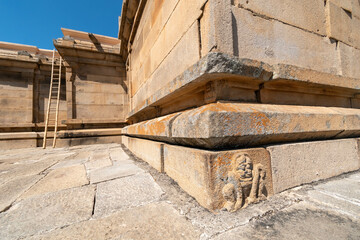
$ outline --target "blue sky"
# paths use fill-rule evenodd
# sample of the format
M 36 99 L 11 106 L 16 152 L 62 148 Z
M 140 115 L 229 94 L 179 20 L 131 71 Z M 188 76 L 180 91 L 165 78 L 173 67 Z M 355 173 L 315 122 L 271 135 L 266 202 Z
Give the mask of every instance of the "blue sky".
M 115 37 L 117 37 L 118 27 L 118 18 L 121 14 L 122 0 L 101 0 L 101 1 L 87 0 L 0 0 L 0 41 L 10 42 L 37 46 L 38 48 L 53 49 L 52 40 L 63 36 L 61 31 L 61 27 L 88 32 Z

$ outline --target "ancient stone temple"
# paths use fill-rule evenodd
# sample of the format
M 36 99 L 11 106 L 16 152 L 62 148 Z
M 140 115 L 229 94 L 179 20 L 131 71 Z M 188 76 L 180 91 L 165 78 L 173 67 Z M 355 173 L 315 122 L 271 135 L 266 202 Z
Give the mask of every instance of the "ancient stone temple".
M 129 126 L 123 128 L 122 143 L 135 154 L 172 178 L 202 205 L 211 210 L 224 209 L 231 212 L 292 187 L 360 169 L 359 151 L 360 119 L 360 1 L 315 0 L 298 1 L 282 0 L 267 1 L 255 0 L 194 0 L 124 1 L 120 26 L 121 53 L 126 66 L 129 85 Z
M 126 76 L 124 64 L 119 54 L 120 41 L 118 39 L 66 29 L 62 29 L 64 37 L 54 41 L 54 45 L 57 49 L 55 60 L 59 65 L 59 56 L 63 57 L 59 111 L 59 125 L 57 147 L 81 144 L 116 142 L 121 141 L 120 137 L 121 129 L 126 123 L 126 114 L 128 106 Z M 36 47 L 0 42 L 0 113 L 0 148 L 13 148 L 42 146 L 46 113 L 48 102 L 52 60 L 52 51 L 40 49 Z M 52 137 L 52 131 L 47 137 Z M 53 122 L 49 127 L 53 128 Z
M 306 0 L 302 1 L 282 0 L 265 1 L 255 0 L 124 0 L 119 25 L 118 39 L 66 29 L 62 29 L 64 36 L 53 41 L 57 52 L 56 58 L 62 57 L 64 70 L 60 108 L 61 129 L 57 134 L 60 146 L 106 142 L 120 142 L 134 154 L 173 179 L 202 205 L 212 211 L 223 210 L 233 212 L 293 187 L 360 169 L 360 2 L 356 0 Z M 44 128 L 44 117 L 49 89 L 50 52 L 29 46 L 0 43 L 0 148 L 41 146 Z

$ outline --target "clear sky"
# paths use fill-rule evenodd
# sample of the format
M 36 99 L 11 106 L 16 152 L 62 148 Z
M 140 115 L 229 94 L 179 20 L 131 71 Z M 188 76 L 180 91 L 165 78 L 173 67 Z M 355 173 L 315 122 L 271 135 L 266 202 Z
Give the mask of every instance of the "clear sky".
M 103 35 L 117 37 L 118 29 L 118 18 L 121 14 L 122 0 L 102 0 L 98 1 L 92 0 L 0 0 L 0 41 L 10 42 L 36 46 L 40 48 L 49 49 L 54 49 L 52 40 L 63 36 L 61 31 L 61 27 Z

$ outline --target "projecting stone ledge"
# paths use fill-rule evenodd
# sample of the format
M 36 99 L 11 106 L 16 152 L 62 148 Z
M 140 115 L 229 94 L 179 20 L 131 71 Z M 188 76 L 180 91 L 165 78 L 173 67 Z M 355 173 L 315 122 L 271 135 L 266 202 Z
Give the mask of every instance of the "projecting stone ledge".
M 360 136 L 360 109 L 356 109 L 325 107 L 295 106 L 258 104 L 235 103 L 213 103 L 194 109 L 172 114 L 162 117 L 142 122 L 123 128 L 122 133 L 129 136 L 139 137 L 181 145 L 209 149 L 218 149 L 257 146 L 274 143 L 292 142 L 308 140 L 315 140 L 350 137 L 356 137 Z
M 268 104 L 295 105 L 359 108 L 360 79 L 316 71 L 287 64 L 276 64 L 272 65 L 252 59 L 240 58 L 217 52 L 213 52 L 206 55 L 185 71 L 159 88 L 146 82 L 132 98 L 133 103 L 128 118 L 130 122 L 135 123 L 157 117 L 219 101 L 246 102 Z
M 249 204 L 256 203 L 278 193 L 290 188 L 339 175 L 348 172 L 360 169 L 359 148 L 359 138 L 322 141 L 315 141 L 268 146 L 260 148 L 253 148 L 232 150 L 214 151 L 179 146 L 148 140 L 123 136 L 122 142 L 133 154 L 147 162 L 156 169 L 165 173 L 178 183 L 180 187 L 193 197 L 204 207 L 212 211 L 225 210 L 231 212 L 244 208 Z

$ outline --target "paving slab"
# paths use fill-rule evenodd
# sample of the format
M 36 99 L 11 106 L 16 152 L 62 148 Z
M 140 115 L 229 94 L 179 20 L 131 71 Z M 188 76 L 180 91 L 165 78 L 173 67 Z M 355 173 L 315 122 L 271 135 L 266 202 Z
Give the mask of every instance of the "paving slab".
M 89 173 L 90 183 L 92 184 L 110 180 L 122 177 L 124 177 L 144 172 L 143 170 L 138 167 L 133 163 L 121 163 L 113 166 L 106 167 L 94 170 Z
M 201 232 L 176 211 L 171 205 L 164 202 L 154 203 L 132 209 L 119 212 L 108 217 L 84 222 L 80 223 L 39 236 L 31 238 L 33 240 L 38 240 L 42 239 L 46 240 L 83 239 L 93 240 L 104 239 L 198 239 Z
M 166 174 L 160 173 L 146 163 L 123 154 L 118 145 L 105 145 L 85 146 L 71 150 L 47 150 L 37 149 L 40 158 L 36 158 L 36 151 L 6 151 L 7 159 L 13 158 L 8 167 L 0 168 L 0 176 L 11 170 L 8 181 L 0 184 L 0 204 L 9 206 L 0 215 L 0 239 L 177 239 L 287 239 L 359 239 L 360 213 L 360 171 L 339 176 L 325 181 L 307 184 L 271 196 L 266 200 L 251 205 L 234 213 L 220 211 L 216 214 L 205 209 L 193 198 L 184 191 Z M 62 189 L 67 184 L 62 179 L 68 175 L 72 168 L 80 168 L 79 164 L 63 167 L 59 164 L 78 160 L 80 153 L 93 157 L 98 150 L 110 158 L 92 158 L 87 162 L 113 160 L 113 165 L 86 172 L 94 180 L 87 186 Z M 52 186 L 51 192 L 44 192 L 39 188 L 37 194 L 23 200 L 20 195 L 32 191 L 32 182 L 45 175 L 48 179 L 47 184 L 51 186 L 51 181 L 62 187 Z M 36 174 L 40 166 L 28 172 L 27 168 L 51 161 L 58 165 L 54 170 L 51 166 Z M 71 184 L 76 184 L 80 175 L 86 177 L 84 165 L 80 174 L 69 174 L 74 177 Z M 180 157 L 185 157 L 191 164 L 195 158 L 186 156 L 179 150 L 179 162 L 183 161 Z M 47 187 L 43 177 L 36 185 L 42 183 Z M 73 155 L 64 158 L 64 151 Z M 136 172 L 130 176 L 125 176 L 132 170 Z M 55 179 L 55 173 L 60 177 Z M 10 174 L 21 174 L 14 176 Z M 348 158 L 343 156 L 343 160 Z
M 79 166 L 74 166 L 63 168 L 56 169 L 51 171 L 41 180 L 31 188 L 24 194 L 20 197 L 23 199 L 42 194 L 50 192 L 54 192 L 70 188 L 79 187 L 88 184 L 89 182 L 87 178 L 85 169 L 84 165 L 77 165 Z
M 355 173 L 347 177 L 333 180 L 313 186 L 312 189 L 305 192 L 299 192 L 299 195 L 306 196 L 308 201 L 312 201 L 327 207 L 331 209 L 334 209 L 360 221 L 360 174 Z
M 94 190 L 94 186 L 84 186 L 86 187 L 75 188 L 47 194 L 28 199 L 17 203 L 11 207 L 8 211 L 0 214 L 0 239 L 16 239 L 29 236 L 49 230 L 89 219 L 91 217 L 93 206 Z
M 360 239 L 360 222 L 335 213 L 314 208 L 306 203 L 303 203 L 276 213 L 267 217 L 256 220 L 247 225 L 241 226 L 221 234 L 213 238 L 215 240 L 221 240 L 250 239 L 255 240 L 272 239 L 276 240 L 287 239 L 307 239 L 311 240 L 346 239 Z
M 110 159 L 100 159 L 98 160 L 92 160 L 88 162 L 85 163 L 85 164 L 87 171 L 91 171 L 93 170 L 102 168 L 107 167 L 112 165 L 112 163 Z
M 90 157 L 91 152 L 90 152 L 84 151 L 86 152 L 80 152 L 70 158 L 66 159 L 62 161 L 61 161 L 50 168 L 50 169 L 54 169 L 59 168 L 71 166 L 82 164 L 88 161 Z
M 129 156 L 125 153 L 121 147 L 116 147 L 118 148 L 112 148 L 109 153 L 110 155 L 111 160 L 115 162 L 116 161 L 132 161 Z
M 11 206 L 12 203 L 22 194 L 26 191 L 34 184 L 44 176 L 38 175 L 32 175 L 28 176 L 22 177 L 8 182 L 0 186 L 0 212 L 4 211 L 6 209 Z
M 7 182 L 14 179 L 25 176 L 34 175 L 38 174 L 42 172 L 53 165 L 58 162 L 58 159 L 45 159 L 43 160 L 27 164 L 18 164 L 5 171 L 0 172 L 0 182 Z
M 149 173 L 143 173 L 102 183 L 97 184 L 96 201 L 94 215 L 94 217 L 99 217 L 110 214 L 110 213 L 128 208 L 142 205 L 159 200 L 163 192 L 159 186 L 154 180 Z

